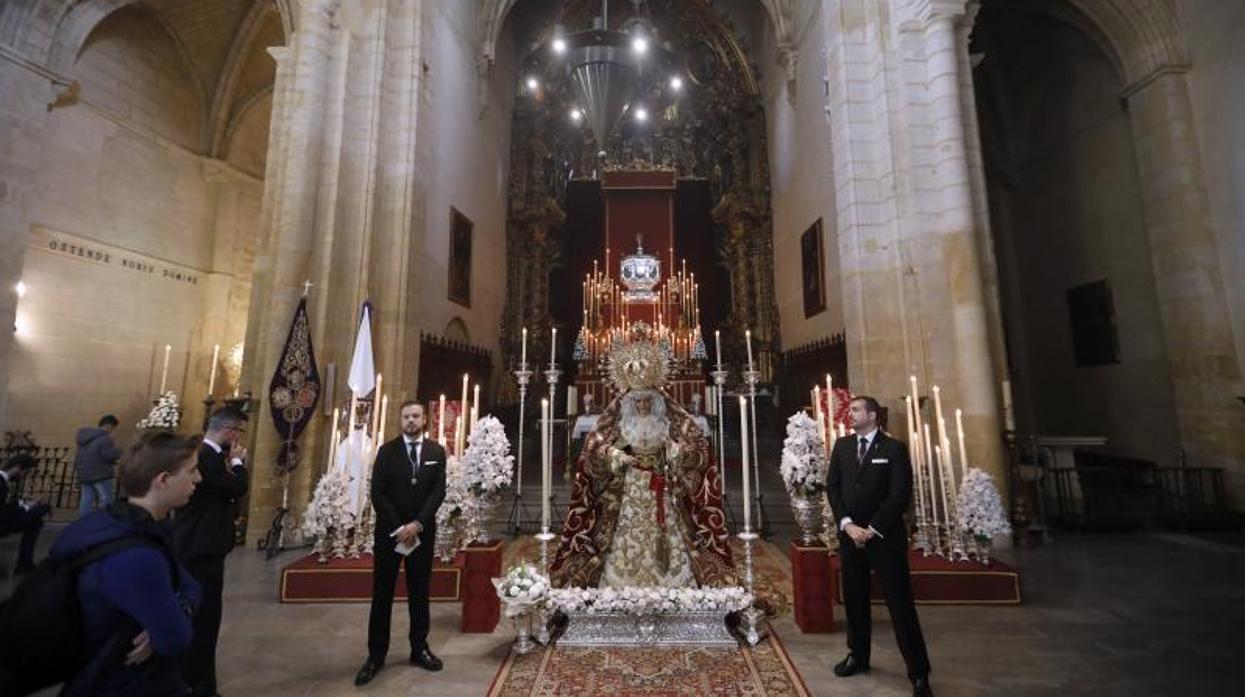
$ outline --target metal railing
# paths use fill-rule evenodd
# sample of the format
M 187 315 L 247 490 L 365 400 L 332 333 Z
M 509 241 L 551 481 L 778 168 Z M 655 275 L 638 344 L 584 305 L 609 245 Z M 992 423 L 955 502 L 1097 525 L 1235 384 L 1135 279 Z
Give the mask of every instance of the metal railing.
M 10 456 L 20 453 L 28 453 L 36 459 L 37 466 L 28 472 L 12 487 L 11 496 L 43 501 L 52 507 L 52 520 L 72 520 L 77 514 L 81 490 L 73 465 L 71 448 L 66 446 L 0 446 L 0 462 L 6 461 Z
M 1047 518 L 1050 523 L 1071 527 L 1110 530 L 1124 530 L 1160 525 L 1179 527 L 1213 526 L 1239 522 L 1240 516 L 1228 507 L 1222 469 L 1206 467 L 1156 467 L 1144 468 L 1099 466 L 1080 466 L 1073 468 L 1045 468 L 1042 489 Z

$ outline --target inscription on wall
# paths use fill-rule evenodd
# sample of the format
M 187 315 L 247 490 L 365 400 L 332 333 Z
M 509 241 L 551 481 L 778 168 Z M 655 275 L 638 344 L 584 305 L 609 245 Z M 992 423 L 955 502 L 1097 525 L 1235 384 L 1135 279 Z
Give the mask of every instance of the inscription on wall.
M 30 238 L 30 248 L 46 253 L 75 258 L 85 262 L 114 268 L 122 272 L 135 273 L 172 282 L 198 286 L 205 272 L 201 270 L 152 257 L 136 252 L 71 234 L 34 226 Z

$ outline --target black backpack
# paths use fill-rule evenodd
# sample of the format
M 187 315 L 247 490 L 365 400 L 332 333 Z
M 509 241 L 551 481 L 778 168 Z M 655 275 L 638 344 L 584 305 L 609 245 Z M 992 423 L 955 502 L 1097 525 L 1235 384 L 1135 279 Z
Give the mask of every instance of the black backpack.
M 153 547 L 169 553 L 152 539 L 138 535 L 128 535 L 93 546 L 66 560 L 46 559 L 20 582 L 11 596 L 0 604 L 0 695 L 24 695 L 72 679 L 91 657 L 85 639 L 82 610 L 77 591 L 77 583 L 80 569 L 118 551 L 139 546 Z

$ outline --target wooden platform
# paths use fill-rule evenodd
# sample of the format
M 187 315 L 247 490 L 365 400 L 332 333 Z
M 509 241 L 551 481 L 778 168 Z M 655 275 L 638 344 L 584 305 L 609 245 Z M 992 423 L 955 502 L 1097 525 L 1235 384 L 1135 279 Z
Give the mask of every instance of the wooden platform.
M 991 560 L 988 566 L 974 561 L 951 561 L 938 556 L 924 556 L 922 552 L 914 550 L 909 552 L 912 585 L 916 603 L 922 605 L 1020 605 L 1020 570 L 997 560 Z M 884 602 L 880 585 L 874 582 L 871 589 L 874 604 Z M 840 558 L 835 553 L 831 558 L 831 572 L 837 580 L 840 570 Z M 838 583 L 838 600 L 842 604 L 842 585 Z
M 288 603 L 370 602 L 372 595 L 372 555 L 366 555 L 356 558 L 335 558 L 321 564 L 315 555 L 308 555 L 288 565 L 282 570 L 279 591 L 280 602 Z M 456 602 L 461 600 L 464 554 L 460 552 L 451 563 L 434 561 L 430 590 L 430 601 Z M 400 568 L 394 600 L 405 600 L 407 596 L 404 569 Z

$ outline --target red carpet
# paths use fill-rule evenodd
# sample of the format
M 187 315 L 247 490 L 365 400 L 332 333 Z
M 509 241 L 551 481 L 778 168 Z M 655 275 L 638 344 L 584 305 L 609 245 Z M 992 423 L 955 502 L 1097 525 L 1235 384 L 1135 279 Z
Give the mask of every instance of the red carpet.
M 909 558 L 913 590 L 917 604 L 930 605 L 1019 605 L 1021 601 L 1020 590 L 1020 573 L 1016 568 L 997 560 L 991 560 L 988 566 L 974 561 L 951 561 L 939 556 L 926 557 L 919 551 L 910 551 Z M 884 602 L 880 586 L 876 582 L 872 584 L 873 602 Z M 831 571 L 838 575 L 840 560 L 837 554 L 831 557 Z M 842 603 L 842 584 L 839 583 L 838 600 Z
M 366 555 L 356 559 L 344 558 L 331 559 L 325 563 L 318 562 L 315 555 L 308 555 L 288 565 L 282 569 L 279 601 L 287 603 L 348 602 L 370 602 L 372 595 L 372 556 Z M 459 601 L 464 554 L 460 553 L 450 564 L 435 561 L 430 588 L 430 600 L 435 601 Z M 394 599 L 404 600 L 407 593 L 404 570 L 400 570 Z

